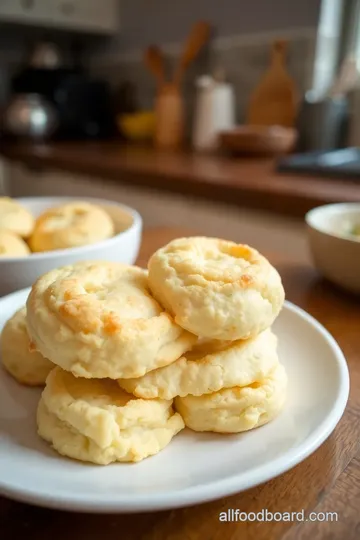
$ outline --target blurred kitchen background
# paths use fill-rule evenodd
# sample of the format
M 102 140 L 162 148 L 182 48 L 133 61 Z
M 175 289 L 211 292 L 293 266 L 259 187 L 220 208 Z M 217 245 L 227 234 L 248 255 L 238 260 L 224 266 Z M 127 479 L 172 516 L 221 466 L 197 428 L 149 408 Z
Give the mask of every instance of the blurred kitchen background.
M 60 195 L 106 197 L 132 205 L 143 215 L 145 226 L 186 226 L 190 230 L 247 242 L 267 251 L 283 249 L 302 256 L 307 253 L 303 216 L 312 207 L 330 202 L 360 201 L 360 0 L 226 0 L 222 3 L 213 0 L 0 0 L 0 191 L 11 196 Z

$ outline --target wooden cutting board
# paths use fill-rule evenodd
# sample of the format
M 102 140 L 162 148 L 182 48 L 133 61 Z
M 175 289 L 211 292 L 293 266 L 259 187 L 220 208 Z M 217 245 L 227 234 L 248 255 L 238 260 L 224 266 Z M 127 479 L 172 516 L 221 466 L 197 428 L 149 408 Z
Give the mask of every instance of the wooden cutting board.
M 278 40 L 273 43 L 272 48 L 271 63 L 269 68 L 265 73 L 251 96 L 247 113 L 246 123 L 253 125 L 278 125 L 286 127 L 295 127 L 298 108 L 298 93 L 294 82 L 286 69 L 286 62 L 287 42 Z

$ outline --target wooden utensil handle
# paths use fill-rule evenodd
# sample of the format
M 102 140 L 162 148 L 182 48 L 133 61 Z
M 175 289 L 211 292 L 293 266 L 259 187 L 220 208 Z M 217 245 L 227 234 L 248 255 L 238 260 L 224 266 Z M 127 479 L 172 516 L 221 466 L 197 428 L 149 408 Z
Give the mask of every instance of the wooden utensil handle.
M 149 46 L 145 52 L 145 61 L 146 65 L 151 72 L 154 76 L 157 81 L 159 88 L 165 83 L 165 69 L 163 57 L 161 50 L 157 46 L 153 45 Z
M 205 21 L 198 21 L 193 27 L 185 43 L 184 49 L 175 73 L 174 82 L 176 85 L 180 85 L 186 70 L 196 57 L 209 38 L 211 29 L 210 25 Z

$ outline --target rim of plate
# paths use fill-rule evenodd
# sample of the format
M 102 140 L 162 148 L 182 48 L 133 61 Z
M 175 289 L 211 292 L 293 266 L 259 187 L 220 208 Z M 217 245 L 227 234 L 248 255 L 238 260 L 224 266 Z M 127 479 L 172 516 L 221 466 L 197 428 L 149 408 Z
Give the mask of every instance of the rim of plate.
M 340 346 L 324 326 L 304 310 L 289 301 L 285 301 L 284 307 L 302 318 L 315 328 L 330 346 L 334 354 L 334 358 L 338 368 L 339 382 L 338 391 L 331 410 L 310 436 L 305 439 L 296 449 L 289 449 L 281 456 L 266 463 L 248 472 L 192 487 L 150 495 L 122 496 L 107 498 L 103 496 L 96 498 L 96 494 L 78 496 L 74 493 L 66 494 L 56 494 L 46 489 L 40 491 L 35 488 L 13 488 L 11 484 L 0 479 L 0 494 L 15 500 L 44 507 L 75 512 L 108 513 L 124 513 L 151 512 L 179 508 L 207 502 L 238 493 L 264 483 L 286 472 L 307 458 L 325 442 L 340 420 L 345 410 L 348 400 L 350 385 L 349 373 L 346 360 Z M 0 302 L 11 297 L 25 292 L 30 289 L 24 289 L 0 299 Z

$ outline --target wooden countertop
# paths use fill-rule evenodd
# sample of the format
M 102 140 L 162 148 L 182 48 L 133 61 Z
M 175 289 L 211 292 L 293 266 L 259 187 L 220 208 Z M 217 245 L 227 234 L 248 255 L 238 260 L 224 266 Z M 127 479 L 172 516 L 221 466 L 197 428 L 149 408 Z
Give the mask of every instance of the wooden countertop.
M 117 537 L 126 540 L 314 540 L 336 539 L 359 540 L 360 478 L 360 361 L 359 338 L 360 316 L 360 305 L 358 300 L 335 289 L 320 279 L 314 269 L 301 260 L 290 259 L 285 253 L 269 254 L 270 260 L 276 265 L 282 276 L 288 299 L 296 303 L 316 317 L 335 337 L 347 358 L 351 380 L 350 398 L 345 413 L 335 430 L 325 443 L 312 455 L 290 471 L 267 483 L 242 493 L 203 505 L 152 514 L 122 515 L 110 516 L 75 514 L 38 508 L 0 498 L 0 509 L 2 537 L 9 540 L 13 538 L 87 540 L 112 540 Z M 313 511 L 319 515 L 319 521 L 291 522 L 286 521 L 258 522 L 219 522 L 219 513 L 231 508 L 250 513 L 266 509 L 270 512 L 299 512 L 303 509 L 306 517 Z M 157 229 L 145 232 L 138 263 L 144 265 L 152 252 L 172 239 L 190 233 L 183 229 Z M 326 513 L 337 512 L 338 521 L 325 520 Z
M 264 209 L 294 216 L 303 217 L 304 213 L 315 206 L 336 202 L 360 201 L 360 183 L 354 181 L 276 173 L 274 160 L 268 159 L 231 159 L 226 157 L 201 155 L 186 153 L 159 152 L 152 149 L 121 145 L 117 142 L 66 142 L 40 145 L 20 144 L 3 144 L 0 150 L 0 154 L 12 161 L 17 161 L 32 167 L 56 169 L 73 173 L 78 173 L 124 184 L 134 185 L 191 195 L 218 201 L 222 201 L 242 206 Z

